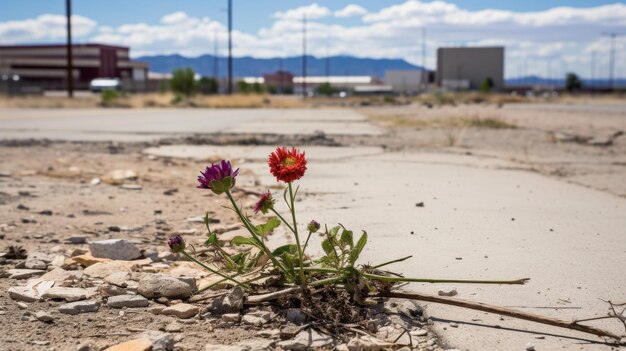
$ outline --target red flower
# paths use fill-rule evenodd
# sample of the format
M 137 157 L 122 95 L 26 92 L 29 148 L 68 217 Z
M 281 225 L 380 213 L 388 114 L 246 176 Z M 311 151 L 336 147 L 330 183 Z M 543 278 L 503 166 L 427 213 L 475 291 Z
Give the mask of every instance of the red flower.
M 301 153 L 298 149 L 294 148 L 289 150 L 285 147 L 279 147 L 272 153 L 269 156 L 268 164 L 269 164 L 271 173 L 280 181 L 290 183 L 301 178 L 304 174 L 306 170 L 306 161 L 304 152 Z

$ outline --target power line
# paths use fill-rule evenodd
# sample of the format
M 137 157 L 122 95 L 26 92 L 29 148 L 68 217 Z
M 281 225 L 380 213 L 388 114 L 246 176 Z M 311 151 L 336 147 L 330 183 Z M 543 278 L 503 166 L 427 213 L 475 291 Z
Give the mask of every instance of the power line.
M 608 32 L 603 32 L 602 34 L 603 36 L 607 36 L 611 38 L 610 53 L 609 76 L 609 85 L 611 89 L 615 89 L 614 83 L 615 61 L 615 54 L 616 56 L 615 47 L 615 41 L 618 36 L 626 35 L 626 33 Z
M 73 82 L 73 68 L 72 45 L 71 20 L 71 0 L 66 0 L 66 6 L 67 28 L 67 87 L 68 97 L 71 98 L 73 97 L 73 89 L 74 91 Z

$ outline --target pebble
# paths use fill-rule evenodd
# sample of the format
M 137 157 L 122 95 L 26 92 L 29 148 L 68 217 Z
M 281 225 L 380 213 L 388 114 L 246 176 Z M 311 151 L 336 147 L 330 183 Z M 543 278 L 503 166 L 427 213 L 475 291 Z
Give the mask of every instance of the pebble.
M 28 256 L 25 262 L 25 268 L 29 269 L 40 270 L 45 270 L 50 262 L 52 261 L 52 258 L 48 255 L 41 252 L 31 252 Z
M 38 311 L 37 313 L 36 311 L 35 317 L 40 321 L 48 323 L 52 322 L 54 319 L 51 315 L 44 311 Z
M 295 324 L 303 324 L 305 321 L 306 323 L 307 315 L 301 311 L 301 309 L 297 308 L 289 308 L 286 312 L 286 319 Z
M 46 271 L 44 270 L 32 269 L 10 269 L 7 271 L 9 275 L 10 280 L 11 279 L 26 279 L 46 273 Z
M 181 324 L 175 321 L 169 324 L 164 328 L 166 332 L 178 332 L 182 331 L 183 327 Z
M 53 299 L 63 299 L 69 302 L 71 302 L 88 299 L 92 297 L 97 293 L 95 288 L 86 289 L 82 288 L 62 287 L 52 287 L 42 294 L 42 298 Z
M 85 301 L 81 301 L 69 303 L 59 306 L 58 310 L 62 313 L 67 314 L 76 315 L 80 313 L 93 312 L 98 311 L 99 305 L 97 301 L 93 300 L 87 300 Z
M 270 322 L 272 317 L 272 313 L 267 311 L 255 311 L 245 314 L 241 319 L 242 323 L 256 326 L 260 326 Z
M 525 347 L 526 351 L 535 351 L 535 347 L 534 344 L 533 344 L 529 342 L 530 343 L 527 343 Z
M 207 351 L 247 351 L 250 349 L 240 346 L 234 345 L 214 344 L 207 344 L 204 350 Z
M 121 189 L 130 190 L 142 190 L 143 188 L 142 186 L 134 184 L 125 184 L 120 187 Z
M 238 323 L 240 321 L 241 317 L 239 313 L 226 313 L 228 314 L 223 314 L 221 318 L 224 322 Z
M 99 178 L 93 178 L 92 180 L 91 178 L 90 184 L 93 185 L 99 185 L 101 183 L 101 179 Z
M 458 294 L 456 288 L 449 290 L 439 290 L 438 293 L 439 296 L 455 296 Z
M 351 351 L 374 351 L 385 350 L 394 348 L 394 345 L 395 344 L 378 339 L 371 336 L 366 335 L 364 336 L 358 336 L 353 338 L 349 341 L 347 345 L 347 349 Z
M 106 258 L 114 260 L 132 260 L 141 257 L 141 252 L 135 245 L 124 239 L 109 239 L 107 240 L 103 240 L 91 242 L 89 246 L 92 255 L 97 258 Z
M 131 274 L 128 272 L 116 272 L 112 274 L 105 277 L 104 281 L 110 284 L 120 287 L 125 288 L 131 284 L 132 284 L 131 279 Z
M 108 297 L 107 304 L 108 306 L 114 308 L 125 308 L 123 307 L 131 308 L 146 307 L 150 304 L 148 300 L 142 296 L 138 295 L 119 295 L 115 296 Z
M 199 312 L 199 308 L 196 306 L 184 303 L 180 303 L 175 305 L 164 308 L 161 312 L 161 314 L 166 315 L 172 315 L 176 316 L 180 318 L 190 318 L 194 316 Z
M 232 289 L 229 294 L 216 298 L 212 301 L 210 306 L 207 307 L 207 311 L 212 314 L 216 314 L 237 313 L 243 308 L 243 302 L 244 292 L 241 287 L 237 286 Z
M 95 278 L 100 278 L 102 279 L 114 273 L 119 272 L 130 272 L 130 269 L 122 263 L 113 261 L 109 261 L 105 262 L 102 262 L 91 265 L 83 271 L 85 275 Z
M 458 323 L 452 322 L 448 324 L 451 326 L 449 327 L 457 328 L 459 327 Z
M 87 237 L 83 236 L 73 236 L 65 239 L 66 242 L 72 244 L 83 244 L 87 242 Z
M 418 337 L 426 336 L 428 333 L 428 331 L 424 329 L 419 329 L 417 330 L 412 331 L 409 333 L 413 336 Z
M 11 299 L 18 301 L 32 302 L 40 300 L 42 296 L 41 295 L 54 286 L 55 282 L 51 280 L 42 280 L 38 281 L 30 281 L 27 285 L 23 286 L 14 286 L 9 288 L 8 292 Z
M 329 345 L 333 343 L 333 339 L 331 336 L 317 332 L 316 330 L 310 328 L 300 332 L 291 340 L 287 340 L 277 343 L 277 347 L 278 346 L 286 350 L 293 350 L 297 351 L 302 350 L 308 350 L 314 348 L 322 348 Z
M 118 344 L 105 349 L 104 351 L 147 351 L 152 349 L 153 344 L 151 340 L 147 338 L 143 337 L 144 338 L 140 338 L 127 341 Z
M 160 297 L 175 298 L 179 298 L 184 299 L 190 297 L 193 292 L 192 286 L 174 277 L 158 274 L 145 274 L 139 281 L 138 290 L 137 288 L 138 293 L 147 298 L 156 298 Z

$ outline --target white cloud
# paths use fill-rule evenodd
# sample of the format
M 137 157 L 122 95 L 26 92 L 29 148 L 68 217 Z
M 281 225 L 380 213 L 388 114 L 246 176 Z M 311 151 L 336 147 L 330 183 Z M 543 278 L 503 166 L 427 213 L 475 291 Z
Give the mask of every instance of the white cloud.
M 23 20 L 15 21 L 0 22 L 0 43 L 5 44 L 17 43 L 31 41 L 59 40 L 66 37 L 66 17 L 62 15 L 44 14 L 35 18 Z M 92 33 L 97 26 L 97 22 L 84 16 L 76 15 L 72 15 L 72 32 L 74 37 L 82 37 Z
M 280 20 L 301 20 L 305 14 L 307 19 L 317 19 L 331 15 L 331 11 L 326 7 L 321 6 L 316 3 L 313 3 L 307 6 L 303 6 L 282 12 L 278 12 L 274 13 L 273 17 Z
M 442 1 L 427 2 L 410 0 L 366 14 L 350 5 L 335 12 L 335 16 L 361 12 L 362 22 L 350 25 L 333 23 L 332 11 L 315 3 L 274 13 L 269 24 L 252 33 L 233 31 L 233 51 L 236 56 L 270 57 L 301 55 L 301 19 L 305 12 L 308 19 L 308 53 L 318 56 L 333 55 L 347 55 L 378 58 L 403 58 L 415 64 L 421 64 L 421 29 L 427 28 L 426 65 L 433 68 L 436 64 L 436 48 L 443 46 L 466 46 L 499 45 L 506 46 L 506 74 L 510 77 L 521 73 L 558 76 L 565 70 L 577 70 L 584 76 L 590 72 L 591 58 L 595 52 L 598 76 L 608 76 L 608 39 L 600 36 L 603 31 L 626 32 L 626 4 L 620 3 L 584 8 L 558 7 L 543 11 L 521 12 L 488 9 L 475 11 L 462 8 L 450 2 Z M 224 23 L 180 11 L 163 15 L 156 23 L 129 23 L 116 27 L 98 26 L 96 22 L 88 18 L 75 16 L 74 24 L 75 32 L 90 41 L 130 46 L 132 56 L 176 53 L 189 56 L 195 56 L 212 52 L 214 35 L 217 35 L 222 55 L 226 46 L 227 30 Z M 64 39 L 64 16 L 44 15 L 36 18 L 23 21 L 0 22 L 0 42 L 6 43 Z M 626 54 L 626 37 L 617 40 L 618 56 L 616 71 L 626 76 L 626 66 L 618 58 Z
M 354 4 L 350 4 L 345 7 L 342 9 L 334 12 L 335 17 L 347 17 L 362 16 L 367 14 L 368 12 L 366 9 L 361 6 Z

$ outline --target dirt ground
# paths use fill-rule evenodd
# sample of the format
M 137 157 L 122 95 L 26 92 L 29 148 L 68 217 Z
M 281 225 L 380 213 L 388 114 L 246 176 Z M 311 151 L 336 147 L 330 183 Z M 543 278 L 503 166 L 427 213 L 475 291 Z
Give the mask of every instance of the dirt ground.
M 200 245 L 204 238 L 203 223 L 190 223 L 187 218 L 203 215 L 208 209 L 223 224 L 235 223 L 235 215 L 222 207 L 223 200 L 195 190 L 195 177 L 205 162 L 149 157 L 140 152 L 150 144 L 81 143 L 34 141 L 2 141 L 0 145 L 0 235 L 2 251 L 10 245 L 19 245 L 30 251 L 59 252 L 70 256 L 73 250 L 87 248 L 87 244 L 67 244 L 65 239 L 81 235 L 92 241 L 118 236 L 120 229 L 129 238 L 146 248 L 165 249 L 168 236 L 173 232 L 195 230 L 196 245 Z M 203 136 L 166 142 L 240 144 L 244 143 L 273 145 L 280 143 L 307 145 L 379 145 L 391 150 L 423 151 L 428 150 L 455 153 L 468 153 L 512 160 L 523 169 L 626 197 L 626 137 L 616 133 L 626 130 L 626 107 L 605 110 L 592 108 L 564 109 L 537 106 L 530 108 L 513 105 L 469 105 L 434 107 L 407 105 L 362 108 L 360 112 L 368 116 L 374 123 L 387 128 L 389 134 L 379 137 L 323 137 L 313 138 L 237 135 L 213 137 Z M 0 350 L 50 349 L 73 350 L 86 342 L 102 347 L 127 339 L 145 329 L 162 330 L 173 321 L 169 317 L 153 315 L 146 311 L 118 310 L 103 307 L 98 314 L 65 315 L 56 313 L 53 325 L 30 320 L 35 310 L 56 309 L 60 302 L 37 302 L 24 309 L 12 301 L 5 292 L 14 280 L 0 278 Z M 227 344 L 257 336 L 259 330 L 238 328 L 214 330 L 210 321 L 195 319 L 184 325 L 184 338 L 177 344 L 179 349 L 200 349 L 208 342 Z M 105 181 L 108 173 L 117 169 L 130 169 L 137 172 L 137 180 L 128 183 L 142 186 L 141 190 L 131 190 L 103 182 L 97 185 L 91 183 L 95 177 Z M 238 188 L 254 190 L 254 174 L 244 174 Z M 235 194 L 248 207 L 255 199 L 244 190 Z

